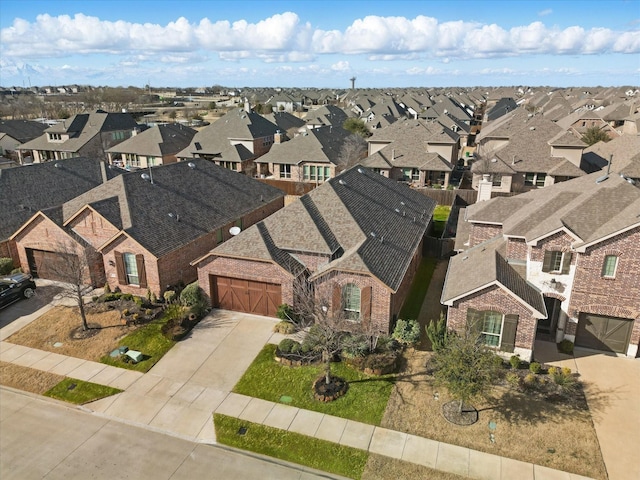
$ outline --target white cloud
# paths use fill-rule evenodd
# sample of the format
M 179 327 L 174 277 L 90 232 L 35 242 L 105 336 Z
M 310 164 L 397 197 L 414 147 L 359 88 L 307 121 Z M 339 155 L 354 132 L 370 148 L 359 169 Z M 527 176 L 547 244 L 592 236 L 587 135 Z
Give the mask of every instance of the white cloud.
M 550 9 L 545 9 L 538 12 L 538 16 L 544 17 L 542 16 L 547 16 L 553 13 L 553 10 L 549 8 Z
M 350 65 L 348 61 L 339 61 L 339 62 L 332 64 L 330 68 L 334 71 L 346 72 L 350 70 L 351 69 Z

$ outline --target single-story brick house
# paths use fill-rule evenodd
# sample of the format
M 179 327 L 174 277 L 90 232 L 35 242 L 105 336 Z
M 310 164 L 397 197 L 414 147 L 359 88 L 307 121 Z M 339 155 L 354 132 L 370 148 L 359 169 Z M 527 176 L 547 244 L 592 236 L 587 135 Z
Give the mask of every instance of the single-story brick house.
M 199 283 L 215 307 L 275 317 L 277 307 L 284 303 L 295 306 L 297 301 L 294 285 L 299 281 L 311 286 L 327 311 L 344 313 L 348 318 L 376 331 L 387 332 L 392 328 L 422 258 L 423 239 L 431 223 L 435 202 L 405 185 L 384 177 L 364 167 L 354 167 L 327 181 L 309 193 L 196 260 Z
M 197 270 L 189 263 L 231 237 L 230 227 L 246 228 L 283 207 L 285 194 L 280 190 L 202 159 L 187 161 L 120 175 L 54 209 L 37 212 L 13 235 L 22 267 L 40 277 L 55 278 L 59 266 L 69 254 L 88 256 L 91 265 L 85 275 L 85 282 L 98 287 L 108 283 L 113 291 L 117 286 L 124 292 L 145 296 L 148 288 L 158 296 L 173 284 L 194 282 Z
M 460 253 L 450 260 L 441 301 L 448 309 L 448 325 L 458 331 L 477 321 L 484 341 L 509 356 L 513 352 L 529 361 L 534 355 L 535 338 L 559 342 L 567 338 L 578 347 L 611 352 L 632 357 L 637 356 L 640 336 L 640 191 L 624 175 L 596 173 L 511 197 L 500 197 L 474 204 L 460 214 L 456 248 Z

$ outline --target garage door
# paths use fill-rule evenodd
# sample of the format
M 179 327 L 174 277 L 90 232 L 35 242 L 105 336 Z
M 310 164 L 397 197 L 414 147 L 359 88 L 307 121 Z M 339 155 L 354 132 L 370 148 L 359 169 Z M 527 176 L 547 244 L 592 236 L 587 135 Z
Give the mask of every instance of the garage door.
M 587 314 L 581 314 L 579 320 L 576 341 L 576 345 L 599 350 L 611 351 L 619 353 L 626 353 L 633 324 L 633 320 L 602 316 Z
M 67 282 L 70 280 L 64 278 L 69 275 L 70 266 L 79 264 L 75 259 L 76 255 L 32 249 L 26 249 L 27 257 L 30 271 L 33 277 Z
M 276 316 L 278 306 L 282 303 L 281 298 L 281 286 L 278 284 L 274 284 L 227 277 L 211 276 L 211 282 L 213 305 L 217 308 L 274 317 Z

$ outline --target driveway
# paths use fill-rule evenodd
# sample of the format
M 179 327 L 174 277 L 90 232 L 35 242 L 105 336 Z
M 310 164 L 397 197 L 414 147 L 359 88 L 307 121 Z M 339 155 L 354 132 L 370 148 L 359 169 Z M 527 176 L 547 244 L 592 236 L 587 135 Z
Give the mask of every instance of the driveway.
M 178 343 L 146 374 L 120 394 L 86 405 L 90 410 L 137 424 L 145 425 L 189 439 L 209 443 L 216 442 L 211 417 L 212 413 L 223 401 L 265 344 L 270 341 L 278 341 L 282 336 L 273 333 L 273 327 L 277 320 L 270 318 L 219 310 L 215 310 L 195 327 L 188 337 Z
M 58 283 L 45 280 L 36 279 L 36 295 L 29 299 L 22 299 L 0 310 L 0 329 L 3 329 L 5 338 L 44 313 L 53 306 L 54 297 L 62 291 L 62 287 Z M 8 325 L 10 328 L 5 329 Z
M 638 458 L 640 442 L 640 359 L 627 358 L 583 349 L 576 348 L 573 357 L 556 353 L 556 345 L 548 342 L 536 342 L 536 358 L 545 363 L 561 366 L 567 366 L 579 374 L 585 386 L 585 393 L 604 460 L 610 480 L 640 479 L 640 462 Z

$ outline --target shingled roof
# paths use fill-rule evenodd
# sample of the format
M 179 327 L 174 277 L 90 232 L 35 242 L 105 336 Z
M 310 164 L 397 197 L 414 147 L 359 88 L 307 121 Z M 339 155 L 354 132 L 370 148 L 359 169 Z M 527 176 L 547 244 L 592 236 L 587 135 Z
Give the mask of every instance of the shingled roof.
M 250 212 L 284 195 L 282 191 L 246 176 L 218 166 L 204 159 L 193 159 L 189 162 L 181 162 L 152 168 L 150 171 L 126 173 L 82 195 L 63 205 L 63 214 L 65 223 L 87 204 L 157 257 L 164 255 L 238 219 Z
M 563 229 L 576 238 L 575 247 L 591 244 L 618 232 L 640 225 L 640 190 L 628 182 L 625 177 L 611 173 L 605 180 L 602 171 L 581 177 L 518 195 L 514 197 L 501 197 L 472 205 L 466 209 L 466 220 L 475 223 L 501 224 L 505 235 L 525 238 L 529 243 Z
M 362 167 L 355 167 L 326 182 L 303 197 L 262 221 L 259 226 L 255 225 L 211 251 L 208 256 L 224 256 L 247 259 L 270 260 L 274 255 L 265 248 L 267 240 L 264 233 L 269 232 L 268 241 L 292 258 L 286 261 L 280 256 L 277 262 L 280 266 L 296 264 L 295 253 L 325 254 L 332 259 L 313 274 L 312 280 L 334 269 L 371 275 L 377 278 L 393 292 L 399 288 L 408 267 L 425 233 L 435 207 L 434 201 L 402 184 L 386 178 Z
M 441 299 L 441 304 L 452 305 L 456 301 L 472 293 L 494 286 L 498 286 L 511 294 L 515 298 L 532 309 L 538 318 L 546 318 L 546 310 L 542 293 L 536 288 L 525 280 L 504 258 L 506 242 L 502 237 L 496 237 L 451 258 L 449 264 Z M 471 268 L 474 275 L 468 274 Z
M 166 125 L 159 125 L 148 129 L 104 151 L 118 153 L 125 153 L 150 156 L 163 157 L 167 155 L 174 155 L 188 146 L 196 133 L 196 130 L 179 124 L 168 124 Z
M 38 137 L 50 126 L 39 122 L 27 120 L 0 120 L 0 132 L 10 136 L 21 143 L 25 143 Z
M 76 157 L 68 159 L 36 164 L 32 164 L 10 169 L 0 169 L 0 240 L 6 240 L 25 222 L 34 215 L 37 211 L 60 205 L 123 173 L 125 171 L 103 164 L 105 163 L 93 158 Z

